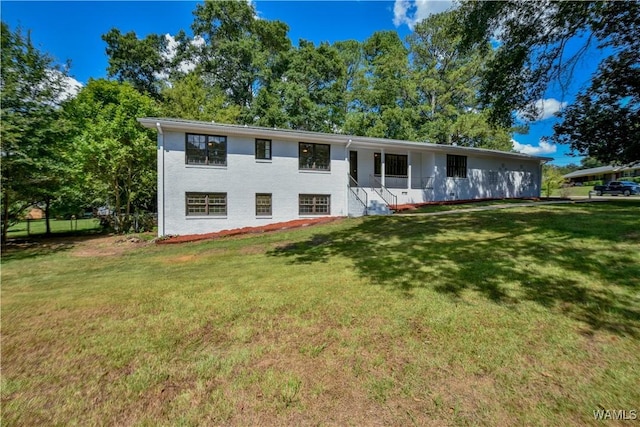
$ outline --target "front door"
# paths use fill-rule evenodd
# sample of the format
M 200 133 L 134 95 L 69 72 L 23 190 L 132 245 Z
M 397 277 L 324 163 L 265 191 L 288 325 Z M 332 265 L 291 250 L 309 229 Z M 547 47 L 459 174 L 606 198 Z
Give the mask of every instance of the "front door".
M 357 155 L 357 151 L 351 151 L 350 150 L 349 155 L 350 175 L 357 184 L 358 180 L 358 166 Z

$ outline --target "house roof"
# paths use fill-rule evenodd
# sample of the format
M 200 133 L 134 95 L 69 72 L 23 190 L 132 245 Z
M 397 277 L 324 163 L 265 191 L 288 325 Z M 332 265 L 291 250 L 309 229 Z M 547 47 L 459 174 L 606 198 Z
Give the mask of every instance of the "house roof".
M 640 169 L 640 162 L 637 162 L 625 165 L 621 165 L 615 166 L 611 165 L 593 168 L 578 170 L 562 176 L 567 179 L 587 176 L 598 175 L 615 172 L 623 171 L 627 170 Z
M 161 134 L 164 130 L 177 131 L 199 131 L 211 133 L 221 133 L 229 135 L 270 137 L 275 139 L 294 140 L 302 140 L 306 142 L 312 142 L 342 144 L 350 146 L 373 148 L 390 148 L 423 149 L 427 148 L 431 151 L 443 152 L 453 154 L 467 154 L 472 153 L 478 155 L 545 162 L 553 160 L 552 158 L 535 156 L 520 153 L 495 150 L 420 142 L 340 134 L 293 130 L 243 125 L 223 124 L 218 123 L 169 118 L 159 118 L 148 117 L 137 119 L 144 127 L 157 129 Z

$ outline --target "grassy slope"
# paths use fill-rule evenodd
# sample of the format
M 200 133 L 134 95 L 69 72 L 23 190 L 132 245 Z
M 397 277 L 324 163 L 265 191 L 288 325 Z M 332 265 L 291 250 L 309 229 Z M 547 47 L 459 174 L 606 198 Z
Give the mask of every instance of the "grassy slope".
M 175 246 L 148 246 L 116 256 L 83 257 L 74 249 L 5 255 L 2 268 L 2 420 L 6 425 L 97 424 L 142 425 L 276 425 L 288 424 L 389 425 L 462 424 L 511 425 L 593 423 L 593 409 L 636 409 L 640 398 L 640 254 L 639 203 L 626 202 L 523 208 L 439 217 L 373 217 L 278 233 Z

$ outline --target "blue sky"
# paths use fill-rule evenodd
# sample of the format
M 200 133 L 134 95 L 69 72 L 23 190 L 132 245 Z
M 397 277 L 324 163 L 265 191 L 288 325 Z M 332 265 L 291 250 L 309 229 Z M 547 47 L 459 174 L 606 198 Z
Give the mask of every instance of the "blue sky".
M 181 28 L 189 33 L 196 2 L 188 1 L 114 1 L 110 2 L 56 1 L 37 2 L 33 1 L 1 1 L 0 6 L 2 18 L 13 30 L 18 26 L 31 31 L 32 40 L 39 49 L 48 53 L 61 62 L 71 60 L 71 75 L 83 85 L 90 78 L 106 77 L 107 58 L 105 54 L 105 44 L 100 37 L 114 27 L 123 32 L 133 31 L 142 38 L 151 33 L 175 35 Z M 412 24 L 431 13 L 437 13 L 451 6 L 450 1 L 403 0 L 371 1 L 266 1 L 253 1 L 260 18 L 284 21 L 290 28 L 289 37 L 295 45 L 300 38 L 319 43 L 352 39 L 363 41 L 378 30 L 396 30 L 403 40 L 410 33 Z M 548 117 L 531 124 L 528 135 L 514 135 L 516 150 L 555 158 L 553 164 L 579 163 L 579 158 L 569 157 L 565 146 L 545 145 L 540 138 L 552 135 L 552 128 L 555 118 Z M 566 102 L 570 102 L 580 86 L 586 81 L 598 62 L 586 60 L 579 67 L 572 84 L 566 92 L 552 86 L 545 95 L 544 109 L 547 115 L 554 112 Z

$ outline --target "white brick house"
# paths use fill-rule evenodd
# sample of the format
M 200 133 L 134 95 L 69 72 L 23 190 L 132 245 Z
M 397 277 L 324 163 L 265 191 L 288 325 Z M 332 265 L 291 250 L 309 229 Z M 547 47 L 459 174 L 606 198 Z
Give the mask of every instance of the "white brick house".
M 538 197 L 541 189 L 541 165 L 551 159 L 507 152 L 386 139 L 211 123 L 173 119 L 143 118 L 138 120 L 144 126 L 158 130 L 158 235 L 198 234 L 319 216 L 357 216 L 369 213 L 388 213 L 395 205 L 436 201 L 496 198 Z

